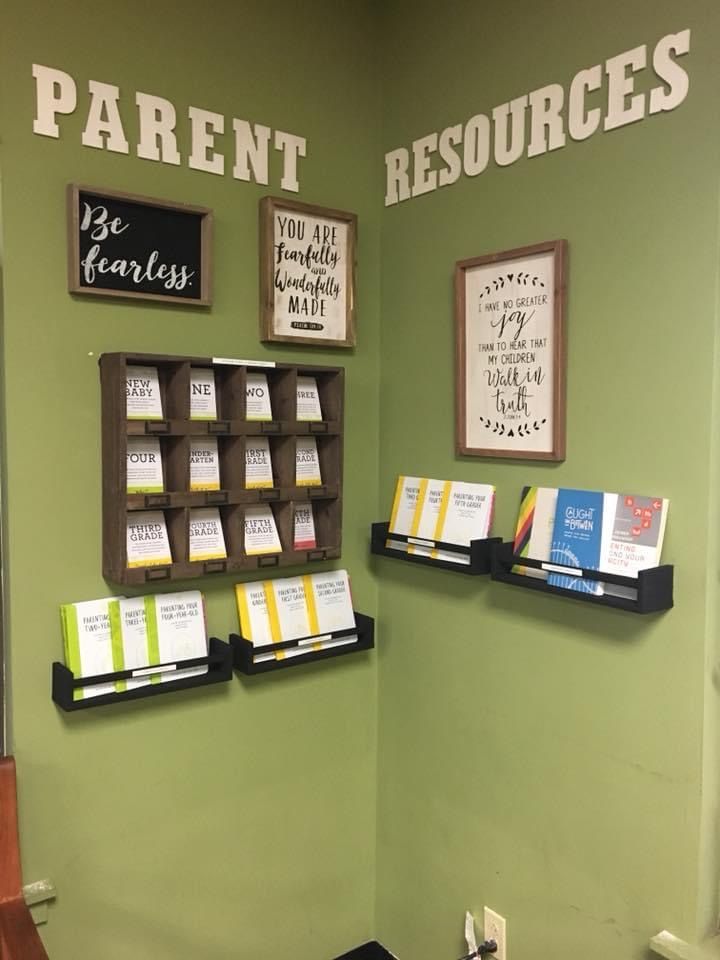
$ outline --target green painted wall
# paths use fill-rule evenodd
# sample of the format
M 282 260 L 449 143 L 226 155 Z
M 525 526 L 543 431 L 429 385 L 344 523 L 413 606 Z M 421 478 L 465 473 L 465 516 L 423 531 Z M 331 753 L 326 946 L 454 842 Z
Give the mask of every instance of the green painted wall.
M 108 2 L 53 4 L 7 0 L 0 14 L 1 151 L 5 252 L 5 330 L 3 384 L 7 417 L 8 598 L 13 690 L 13 739 L 19 772 L 25 880 L 52 877 L 60 893 L 43 933 L 52 960 L 276 957 L 279 944 L 303 960 L 334 955 L 373 933 L 376 722 L 375 655 L 361 655 L 280 676 L 67 717 L 50 701 L 50 663 L 62 654 L 58 604 L 108 594 L 100 573 L 99 353 L 120 350 L 269 358 L 345 364 L 347 371 L 346 502 L 342 564 L 351 570 L 357 608 L 374 614 L 377 591 L 366 560 L 366 526 L 377 513 L 380 169 L 370 162 L 379 155 L 379 91 L 372 41 L 374 25 L 364 4 L 321 0 L 309 8 L 294 2 Z M 262 194 L 279 192 L 279 168 L 274 163 L 268 188 L 81 146 L 89 79 L 119 84 L 123 97 L 121 111 L 132 150 L 136 141 L 135 90 L 167 96 L 185 116 L 188 104 L 268 125 L 307 137 L 308 157 L 301 161 L 301 198 L 359 213 L 359 346 L 356 352 L 268 348 L 257 342 L 257 203 Z M 72 298 L 66 293 L 64 187 L 70 180 L 210 206 L 216 215 L 215 305 L 210 312 Z M 62 121 L 60 141 L 33 135 L 35 61 L 73 74 L 80 90 L 78 111 Z M 237 624 L 230 577 L 204 584 L 211 632 L 224 638 Z M 182 123 L 180 151 L 187 155 L 188 124 Z M 230 158 L 232 135 L 221 138 Z
M 491 906 L 507 918 L 510 957 L 645 958 L 648 938 L 663 927 L 690 940 L 707 933 L 716 916 L 716 800 L 701 787 L 712 782 L 718 749 L 710 727 L 717 692 L 711 681 L 717 561 L 707 514 L 715 489 L 711 448 L 716 308 L 719 139 L 716 61 L 720 14 L 715 3 L 636 3 L 456 1 L 451 8 L 423 1 L 394 3 L 384 12 L 384 151 L 403 145 L 553 81 L 567 86 L 577 70 L 689 26 L 692 30 L 689 97 L 679 109 L 501 170 L 492 164 L 482 175 L 387 209 L 383 223 L 380 498 L 387 516 L 397 473 L 490 482 L 498 486 L 495 532 L 510 538 L 523 483 L 660 492 L 672 500 L 665 555 L 676 565 L 676 608 L 648 619 L 526 593 L 503 586 L 378 559 L 380 591 L 378 833 L 377 935 L 402 958 L 430 960 L 461 955 L 463 910 Z M 453 264 L 458 259 L 560 237 L 569 239 L 567 460 L 559 465 L 455 458 L 453 450 Z

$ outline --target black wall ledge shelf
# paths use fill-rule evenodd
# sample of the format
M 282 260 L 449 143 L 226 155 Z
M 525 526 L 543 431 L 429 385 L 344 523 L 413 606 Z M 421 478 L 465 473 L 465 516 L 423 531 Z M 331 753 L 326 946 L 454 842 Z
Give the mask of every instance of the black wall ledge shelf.
M 52 666 L 52 699 L 62 709 L 68 712 L 151 697 L 186 689 L 201 687 L 230 681 L 232 677 L 232 650 L 228 644 L 216 638 L 210 638 L 208 656 L 196 658 L 82 678 L 76 678 L 64 664 L 55 661 Z M 76 700 L 72 698 L 75 689 L 122 680 L 138 679 L 141 675 L 162 674 L 167 677 L 171 670 L 181 670 L 198 666 L 208 666 L 207 673 L 149 684 L 122 692 L 110 693 Z
M 664 565 L 639 571 L 637 577 L 622 576 L 597 570 L 570 567 L 515 555 L 512 542 L 498 544 L 492 555 L 492 580 L 547 594 L 565 597 L 602 606 L 643 614 L 660 612 L 673 608 L 673 584 L 674 566 Z M 512 571 L 514 566 L 563 573 L 601 582 L 606 585 L 615 585 L 633 591 L 633 596 L 618 596 L 608 593 L 597 595 L 548 584 L 546 580 Z
M 469 546 L 408 536 L 389 532 L 389 522 L 378 522 L 371 525 L 371 553 L 410 563 L 416 563 L 467 575 L 485 575 L 491 573 L 491 559 L 493 550 L 502 543 L 501 538 L 493 538 L 471 541 Z M 404 551 L 385 546 L 388 539 L 426 548 L 449 551 L 469 557 L 469 565 L 418 554 L 410 554 Z
M 262 674 L 370 649 L 374 648 L 374 619 L 354 611 L 356 628 L 331 632 L 317 637 L 310 637 L 268 645 L 254 646 L 252 642 L 238 634 L 230 634 L 229 641 L 232 648 L 235 669 L 246 675 Z M 313 650 L 313 643 L 319 642 L 338 645 L 324 647 L 319 650 Z M 274 654 L 279 651 L 286 651 L 286 656 L 278 661 Z M 256 663 L 256 657 L 262 657 L 271 656 Z M 350 637 L 357 637 L 357 641 L 349 642 Z M 302 653 L 294 652 L 303 649 Z

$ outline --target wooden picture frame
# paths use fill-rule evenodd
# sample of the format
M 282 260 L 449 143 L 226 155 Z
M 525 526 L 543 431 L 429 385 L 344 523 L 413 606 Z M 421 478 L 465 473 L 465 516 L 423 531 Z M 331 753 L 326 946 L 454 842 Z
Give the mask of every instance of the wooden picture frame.
M 566 360 L 565 328 L 567 240 L 555 240 L 459 261 L 455 268 L 456 380 L 456 452 L 461 455 L 501 458 L 558 461 L 565 460 L 566 433 L 565 412 Z
M 260 340 L 327 347 L 353 347 L 356 343 L 356 276 L 357 216 L 352 213 L 286 199 L 268 196 L 261 199 L 259 213 L 260 273 Z
M 175 304 L 207 307 L 212 304 L 212 262 L 213 212 L 209 208 L 78 184 L 68 184 L 67 190 L 68 289 L 70 293 L 114 298 L 151 300 Z M 106 268 L 113 263 L 117 269 L 100 271 L 102 260 Z M 134 225 L 129 217 L 137 218 Z M 95 204 L 90 209 L 89 199 Z M 88 255 L 93 256 L 88 266 Z

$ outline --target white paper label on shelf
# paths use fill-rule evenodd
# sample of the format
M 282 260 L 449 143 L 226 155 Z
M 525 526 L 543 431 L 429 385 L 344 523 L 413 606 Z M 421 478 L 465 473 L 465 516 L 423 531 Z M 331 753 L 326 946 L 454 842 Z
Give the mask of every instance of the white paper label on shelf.
M 310 645 L 332 640 L 332 634 L 325 634 L 320 636 L 314 637 L 309 637 L 298 641 L 298 646 L 303 646 Z
M 274 368 L 276 366 L 276 362 L 272 361 L 265 361 L 241 359 L 229 358 L 221 358 L 213 357 L 212 360 L 213 364 L 235 365 L 239 366 L 262 367 L 270 367 Z
M 420 539 L 411 537 L 408 537 L 407 540 L 408 543 L 427 547 L 434 548 L 435 546 L 435 541 L 429 540 Z
M 169 672 L 177 670 L 177 664 L 170 664 L 162 666 L 140 669 L 132 671 L 132 677 L 142 677 L 160 673 Z
M 583 573 L 579 568 L 569 567 L 547 563 L 542 563 L 542 569 L 548 571 L 576 577 L 583 577 Z

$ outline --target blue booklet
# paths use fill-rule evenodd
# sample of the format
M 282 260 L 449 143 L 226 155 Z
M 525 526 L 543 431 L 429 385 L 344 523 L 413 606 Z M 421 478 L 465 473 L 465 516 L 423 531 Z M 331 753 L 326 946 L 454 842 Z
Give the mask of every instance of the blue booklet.
M 551 562 L 567 567 L 578 567 L 595 570 L 599 569 L 601 550 L 603 508 L 604 496 L 603 492 L 566 489 L 561 488 L 558 494 L 550 557 Z M 587 593 L 602 594 L 604 589 L 601 583 L 580 576 L 576 577 L 565 573 L 549 572 L 547 584 Z

